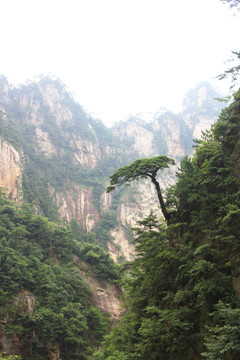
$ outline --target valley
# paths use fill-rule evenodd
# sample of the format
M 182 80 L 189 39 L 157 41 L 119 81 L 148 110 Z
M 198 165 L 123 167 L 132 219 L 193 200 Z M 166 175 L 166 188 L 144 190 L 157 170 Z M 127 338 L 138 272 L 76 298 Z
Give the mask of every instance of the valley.
M 92 118 L 72 96 L 61 81 L 47 77 L 18 87 L 11 87 L 3 76 L 0 80 L 0 188 L 1 280 L 2 284 L 1 293 L 0 347 L 9 354 L 18 354 L 24 359 L 55 360 L 92 359 L 101 360 L 146 359 L 150 351 L 152 360 L 158 359 L 159 354 L 165 358 L 171 360 L 177 350 L 177 359 L 198 359 L 205 349 L 211 350 L 211 340 L 203 341 L 208 310 L 214 310 L 219 299 L 225 299 L 225 290 L 233 294 L 232 307 L 238 296 L 239 279 L 237 261 L 234 254 L 238 229 L 238 155 L 238 96 L 230 109 L 220 114 L 224 104 L 216 100 L 220 95 L 207 83 L 201 83 L 187 93 L 180 114 L 162 108 L 146 122 L 139 114 L 108 128 L 98 119 Z M 110 193 L 106 193 L 109 177 L 122 167 L 129 165 L 138 159 L 158 157 L 162 155 L 173 159 L 176 164 L 160 172 L 158 178 L 168 210 L 174 212 L 174 220 L 166 227 L 157 199 L 155 188 L 147 178 L 135 181 L 128 187 L 122 186 Z M 113 341 L 122 337 L 127 345 Z M 100 349 L 104 336 L 109 333 L 107 339 Z M 163 333 L 166 339 L 158 346 Z M 222 290 L 216 285 L 222 281 Z M 213 134 L 209 130 L 214 123 Z M 211 296 L 204 284 L 205 279 Z M 158 329 L 155 337 L 153 328 Z

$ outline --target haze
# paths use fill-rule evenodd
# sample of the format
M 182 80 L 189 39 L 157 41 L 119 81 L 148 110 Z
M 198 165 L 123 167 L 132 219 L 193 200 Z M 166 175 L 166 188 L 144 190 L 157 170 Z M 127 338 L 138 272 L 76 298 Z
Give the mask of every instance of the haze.
M 173 0 L 169 1 L 157 0 L 46 0 L 39 1 L 25 0 L 11 0 L 0 2 L 1 18 L 0 29 L 1 43 L 0 72 L 7 77 L 10 83 L 15 84 L 22 83 L 40 74 L 53 74 L 64 82 L 87 111 L 107 124 L 123 119 L 130 114 L 142 112 L 154 112 L 163 106 L 176 111 L 180 110 L 183 97 L 187 90 L 199 82 L 210 80 L 223 92 L 227 91 L 227 85 L 212 79 L 228 67 L 224 62 L 231 57 L 231 50 L 239 51 L 239 37 L 240 29 L 239 14 L 236 14 L 219 0 Z

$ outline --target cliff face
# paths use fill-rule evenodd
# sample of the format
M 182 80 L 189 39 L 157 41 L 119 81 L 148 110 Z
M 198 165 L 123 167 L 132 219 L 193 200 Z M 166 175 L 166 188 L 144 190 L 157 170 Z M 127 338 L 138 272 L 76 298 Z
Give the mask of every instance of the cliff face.
M 76 265 L 80 270 L 81 274 L 88 284 L 90 288 L 91 292 L 91 302 L 93 305 L 98 307 L 101 311 L 109 313 L 114 323 L 118 320 L 123 311 L 121 307 L 123 303 L 121 299 L 121 291 L 116 285 L 108 283 L 103 280 L 100 281 L 91 275 L 90 265 L 88 264 L 77 256 L 75 254 L 73 260 Z
M 68 223 L 70 223 L 72 219 L 76 219 L 82 226 L 85 231 L 90 232 L 97 223 L 100 217 L 99 213 L 94 206 L 92 200 L 92 186 L 88 189 L 82 189 L 76 184 L 70 189 L 68 189 L 63 192 L 55 192 L 54 188 L 50 186 L 50 193 L 56 205 L 59 218 L 67 220 Z
M 17 293 L 13 302 L 18 314 L 23 314 L 27 317 L 30 314 L 34 314 L 36 303 L 37 298 L 34 294 L 26 290 L 23 290 Z M 0 336 L 0 348 L 4 350 L 8 354 L 14 355 L 19 354 L 26 355 L 24 349 L 24 345 L 19 337 L 15 334 L 9 336 Z M 60 354 L 59 345 L 55 344 L 46 343 L 46 349 L 48 356 L 49 360 L 60 360 Z M 8 322 L 9 321 L 5 320 L 0 323 L 0 330 L 4 332 L 4 329 Z M 33 337 L 37 337 L 33 331 Z
M 165 114 L 156 115 L 153 121 L 153 133 L 158 134 L 162 137 L 160 139 L 156 138 L 155 142 L 157 143 L 162 142 L 163 152 L 165 147 L 166 155 L 172 158 L 177 159 L 181 158 L 185 155 L 191 152 L 191 137 L 189 129 L 180 116 L 178 116 L 170 112 L 163 113 Z
M 211 125 L 215 122 L 223 106 L 215 99 L 220 95 L 207 83 L 200 83 L 193 89 L 188 92 L 185 97 L 183 103 L 183 112 L 177 115 L 170 111 L 162 110 L 152 115 L 152 119 L 144 122 L 144 116 L 139 115 L 130 117 L 126 122 L 121 122 L 114 127 L 114 132 L 123 139 L 130 140 L 130 147 L 131 151 L 137 151 L 141 157 L 149 157 L 163 154 L 176 159 L 181 159 L 184 155 L 192 153 L 192 138 L 201 138 L 201 132 L 210 129 Z
M 93 168 L 99 159 L 108 152 L 108 148 L 103 146 L 100 142 L 94 130 L 88 120 L 87 116 L 79 105 L 75 104 L 73 100 L 65 89 L 64 85 L 57 81 L 41 81 L 33 87 L 26 87 L 23 93 L 18 91 L 14 98 L 17 102 L 24 118 L 23 121 L 30 124 L 34 127 L 34 141 L 38 144 L 39 150 L 48 156 L 56 154 L 59 149 L 54 139 L 53 132 L 57 133 L 66 138 L 69 143 L 72 147 L 76 161 L 85 167 Z M 81 135 L 78 131 L 81 126 L 85 128 Z
M 9 86 L 5 78 L 0 78 L 0 108 L 2 112 L 2 121 L 11 125 L 7 132 L 2 131 L 2 137 L 9 134 L 9 129 L 15 129 L 19 136 L 18 142 L 22 160 L 22 166 L 19 153 L 10 145 L 12 136 L 0 142 L 0 183 L 15 200 L 19 202 L 22 186 L 22 170 L 24 177 L 24 187 L 37 212 L 49 217 L 51 213 L 45 210 L 51 200 L 55 204 L 57 216 L 69 222 L 75 218 L 86 232 L 92 232 L 106 211 L 115 209 L 117 224 L 109 230 L 113 240 L 106 243 L 113 260 L 123 256 L 130 260 L 134 251 L 133 246 L 128 244 L 129 228 L 136 225 L 137 221 L 149 215 L 151 208 L 161 217 L 154 187 L 147 181 L 134 184 L 131 192 L 125 190 L 116 204 L 116 196 L 104 195 L 108 176 L 118 168 L 139 157 L 152 157 L 160 154 L 169 156 L 178 162 L 183 156 L 192 152 L 192 137 L 200 137 L 201 130 L 208 128 L 215 120 L 220 111 L 219 105 L 212 98 L 217 95 L 208 84 L 201 84 L 186 95 L 182 114 L 177 115 L 168 111 L 160 111 L 146 122 L 140 115 L 131 117 L 125 122 L 121 122 L 109 130 L 104 125 L 88 116 L 80 105 L 76 103 L 59 80 L 43 79 L 36 83 L 32 83 L 16 89 Z M 165 172 L 161 176 L 160 182 L 163 189 L 174 182 L 174 170 Z M 37 191 L 41 185 L 41 191 Z
M 139 157 L 153 157 L 162 154 L 174 159 L 177 165 L 171 169 L 160 174 L 159 181 L 163 190 L 170 185 L 174 183 L 174 173 L 177 169 L 180 160 L 183 156 L 192 154 L 193 150 L 193 138 L 201 138 L 202 131 L 209 129 L 216 120 L 221 110 L 221 105 L 214 98 L 219 97 L 216 91 L 207 83 L 201 83 L 187 93 L 184 100 L 182 113 L 177 115 L 169 111 L 161 110 L 152 116 L 152 119 L 145 121 L 141 115 L 135 116 L 131 116 L 126 122 L 122 122 L 116 125 L 113 130 L 122 140 L 129 141 L 129 151 L 136 152 Z M 121 204 L 118 209 L 118 226 L 112 231 L 113 243 L 108 243 L 108 248 L 111 256 L 115 261 L 122 256 L 128 260 L 132 259 L 134 252 L 134 248 L 127 240 L 129 235 L 127 229 L 136 226 L 136 222 L 149 215 L 151 209 L 161 218 L 161 212 L 156 197 L 156 190 L 148 180 L 132 185 L 133 191 L 136 195 L 133 199 L 128 191 L 124 196 Z
M 57 217 L 70 223 L 74 218 L 83 230 L 92 235 L 92 242 L 105 246 L 114 261 L 132 260 L 134 256 L 134 245 L 129 241 L 133 236 L 131 228 L 136 226 L 136 222 L 148 216 L 152 210 L 161 218 L 161 213 L 154 187 L 148 179 L 135 182 L 129 187 L 107 195 L 105 191 L 108 181 L 108 177 L 120 167 L 128 164 L 137 158 L 165 155 L 175 159 L 177 163 L 183 156 L 192 152 L 192 136 L 199 136 L 201 131 L 212 124 L 220 111 L 217 107 L 209 115 L 209 91 L 201 85 L 195 92 L 189 94 L 185 100 L 183 113 L 178 115 L 168 111 L 162 111 L 154 115 L 151 121 L 146 122 L 138 115 L 116 125 L 113 129 L 107 129 L 102 123 L 91 118 L 85 113 L 81 106 L 74 101 L 60 81 L 46 79 L 15 89 L 9 86 L 5 78 L 0 78 L 0 187 L 6 188 L 6 193 L 19 203 L 24 199 L 32 205 L 35 212 L 47 216 L 52 222 Z M 91 303 L 104 311 L 108 311 L 115 323 L 122 312 L 121 308 L 120 291 L 116 286 L 95 278 L 83 260 L 74 255 L 74 262 L 91 289 Z M 21 311 L 34 312 L 36 299 L 33 293 L 24 290 L 15 296 L 15 304 Z M 9 353 L 14 352 L 20 353 L 22 345 L 19 338 L 14 335 L 12 337 L 0 336 L 0 347 Z M 159 178 L 162 190 L 174 183 L 174 174 L 175 168 L 162 172 Z M 48 343 L 46 347 L 49 360 L 60 360 L 59 346 Z M 0 321 L 0 329 L 4 328 L 6 323 Z M 55 218 L 50 218 L 55 209 Z M 235 170 L 239 172 L 239 165 Z
M 162 216 L 155 188 L 149 179 L 145 179 L 137 182 L 127 189 L 118 208 L 117 217 L 118 221 L 118 225 L 111 233 L 114 242 L 108 244 L 108 248 L 110 255 L 114 261 L 123 258 L 128 261 L 133 259 L 134 255 L 134 245 L 129 242 L 129 233 L 130 229 L 136 227 L 138 221 L 149 216 L 152 210 L 159 218 Z M 163 171 L 159 178 L 163 194 L 165 189 L 174 183 L 174 173 L 172 169 L 167 171 Z
M 11 131 L 16 130 L 20 138 L 21 155 L 25 159 L 22 168 L 26 169 L 32 167 L 31 161 L 35 163 L 34 167 L 39 169 L 38 174 L 45 176 L 42 167 L 41 161 L 56 161 L 56 168 L 58 160 L 65 158 L 62 162 L 64 168 L 64 160 L 69 168 L 70 163 L 83 169 L 94 169 L 98 162 L 110 153 L 111 149 L 108 143 L 103 141 L 100 135 L 92 125 L 96 123 L 87 116 L 79 104 L 75 103 L 61 82 L 47 79 L 15 89 L 11 89 L 6 79 L 2 78 L 0 82 L 0 108 L 2 112 L 2 121 L 6 122 Z M 51 180 L 45 185 L 57 208 L 57 216 L 70 222 L 74 217 L 80 222 L 85 230 L 90 231 L 99 219 L 99 213 L 92 203 L 92 188 L 87 185 L 83 187 L 72 181 L 70 172 L 60 179 L 62 185 L 60 190 Z M 21 187 L 22 175 L 20 163 L 20 157 L 17 151 L 5 141 L 1 140 L 0 163 L 0 186 L 7 188 L 7 194 L 11 194 L 14 200 L 18 198 Z M 38 179 L 28 179 L 34 183 Z M 37 212 L 42 212 L 35 206 Z M 36 205 L 40 202 L 33 200 Z M 3 130 L 3 138 L 5 134 Z
M 21 201 L 22 193 L 21 195 L 22 185 L 22 168 L 19 153 L 9 144 L 0 138 L 0 187 L 6 188 L 6 194 L 11 196 L 11 198 L 17 202 Z
M 182 116 L 185 122 L 190 129 L 192 138 L 201 138 L 201 132 L 209 129 L 212 124 L 216 121 L 219 114 L 223 106 L 215 99 L 220 95 L 207 83 L 200 83 L 193 89 L 188 92 L 183 102 L 183 109 Z
M 137 117 L 130 117 L 126 122 L 122 122 L 116 125 L 114 129 L 115 134 L 117 134 L 122 139 L 130 139 L 131 143 L 131 151 L 137 151 L 140 156 L 145 156 L 150 157 L 156 152 L 156 148 L 155 148 L 153 143 L 154 139 L 154 135 L 150 126 L 149 128 L 146 123 L 141 119 Z

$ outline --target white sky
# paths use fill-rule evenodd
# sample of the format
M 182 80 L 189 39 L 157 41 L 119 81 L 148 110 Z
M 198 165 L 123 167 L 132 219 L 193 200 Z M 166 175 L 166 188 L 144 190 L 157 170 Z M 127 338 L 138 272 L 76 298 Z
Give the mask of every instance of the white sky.
M 175 111 L 179 109 L 186 91 L 198 83 L 215 77 L 228 66 L 224 63 L 231 55 L 232 50 L 240 50 L 239 38 L 240 30 L 240 13 L 236 14 L 219 0 L 0 0 L 0 42 L 1 46 L 0 73 L 8 77 L 9 82 L 15 84 L 24 82 L 38 74 L 52 74 L 60 78 L 73 93 L 75 98 L 89 112 L 102 119 L 105 124 L 120 120 L 132 113 L 145 112 L 155 112 L 160 107 L 166 107 Z M 218 81 L 217 86 L 222 87 L 222 82 Z

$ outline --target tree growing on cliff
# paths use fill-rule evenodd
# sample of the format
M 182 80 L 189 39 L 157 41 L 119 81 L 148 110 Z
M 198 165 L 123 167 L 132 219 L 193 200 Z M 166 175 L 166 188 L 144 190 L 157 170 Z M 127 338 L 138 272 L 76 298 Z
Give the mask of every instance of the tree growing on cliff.
M 158 171 L 168 167 L 169 169 L 169 165 L 174 165 L 176 161 L 166 156 L 156 156 L 158 157 L 140 159 L 135 161 L 131 164 L 118 169 L 119 170 L 110 176 L 110 186 L 107 187 L 107 193 L 111 192 L 124 183 L 128 184 L 133 181 L 140 178 L 145 178 L 149 177 L 154 185 L 155 187 L 162 212 L 167 222 L 170 222 L 171 214 L 167 210 L 164 202 L 160 185 L 156 178 Z

